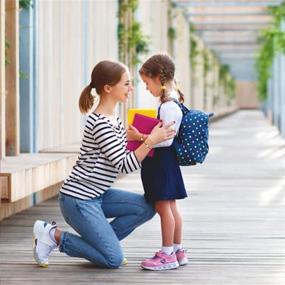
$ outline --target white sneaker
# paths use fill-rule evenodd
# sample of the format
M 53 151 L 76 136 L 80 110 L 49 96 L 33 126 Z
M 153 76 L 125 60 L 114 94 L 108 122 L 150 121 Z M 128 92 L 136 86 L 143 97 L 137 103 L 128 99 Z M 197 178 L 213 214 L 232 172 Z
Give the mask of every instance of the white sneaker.
M 40 267 L 48 267 L 48 258 L 52 250 L 56 248 L 57 244 L 51 239 L 50 234 L 50 230 L 51 230 L 57 227 L 55 223 L 50 224 L 44 221 L 37 220 L 34 224 L 33 230 L 34 236 L 34 241 L 33 252 L 34 258 L 37 263 Z

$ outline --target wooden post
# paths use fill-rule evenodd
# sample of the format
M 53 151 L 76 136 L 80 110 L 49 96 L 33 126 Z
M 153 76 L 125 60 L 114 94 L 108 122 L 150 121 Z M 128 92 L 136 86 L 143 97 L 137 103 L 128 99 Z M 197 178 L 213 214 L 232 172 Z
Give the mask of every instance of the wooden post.
M 6 39 L 9 43 L 9 47 L 7 50 L 7 57 L 10 62 L 6 67 L 6 88 L 7 92 L 6 99 L 6 155 L 11 156 L 15 156 L 19 154 L 19 23 L 19 7 L 18 0 L 6 0 Z
M 4 158 L 6 150 L 5 149 L 5 0 L 0 0 L 0 161 L 3 157 Z M 0 171 L 1 173 L 1 168 Z

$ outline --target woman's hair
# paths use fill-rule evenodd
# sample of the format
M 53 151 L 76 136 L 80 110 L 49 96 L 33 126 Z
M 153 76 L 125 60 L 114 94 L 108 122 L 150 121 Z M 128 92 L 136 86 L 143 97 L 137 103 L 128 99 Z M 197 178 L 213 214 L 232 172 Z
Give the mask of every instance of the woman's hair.
M 151 56 L 142 66 L 139 71 L 140 74 L 152 78 L 152 79 L 158 77 L 160 81 L 162 86 L 164 86 L 167 82 L 175 80 L 174 78 L 175 70 L 175 66 L 171 58 L 166 54 L 158 54 Z M 164 88 L 162 88 L 161 93 L 162 91 L 160 98 L 162 103 L 163 103 L 170 100 Z M 177 90 L 179 94 L 179 100 L 180 102 L 184 102 L 184 96 L 182 92 L 178 89 Z
M 79 108 L 82 113 L 86 113 L 93 107 L 95 97 L 91 94 L 92 88 L 95 88 L 97 95 L 101 95 L 104 89 L 104 86 L 107 85 L 113 86 L 117 84 L 120 80 L 123 74 L 127 71 L 127 67 L 121 63 L 113 61 L 105 60 L 98 63 L 94 68 L 91 75 L 91 81 L 89 85 L 85 87 L 80 96 L 79 101 Z

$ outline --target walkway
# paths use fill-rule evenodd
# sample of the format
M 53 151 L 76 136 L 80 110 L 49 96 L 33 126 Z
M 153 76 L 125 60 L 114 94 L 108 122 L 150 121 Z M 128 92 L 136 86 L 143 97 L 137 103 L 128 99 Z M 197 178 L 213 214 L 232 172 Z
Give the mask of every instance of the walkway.
M 31 253 L 31 234 L 33 221 L 37 218 L 57 221 L 60 227 L 68 228 L 60 216 L 56 198 L 48 201 L 5 220 L 0 223 L 0 284 L 68 284 L 72 282 L 79 284 L 172 284 L 211 285 L 253 285 L 258 284 L 267 285 L 285 284 L 285 141 L 279 137 L 276 129 L 268 124 L 260 112 L 254 111 L 242 111 L 211 125 L 211 152 L 205 164 L 200 166 L 184 168 L 183 172 L 191 197 L 180 202 L 184 217 L 184 246 L 190 250 L 190 265 L 167 272 L 150 272 L 141 270 L 138 265 L 142 259 L 151 255 L 160 245 L 159 219 L 157 215 L 152 221 L 138 229 L 127 239 L 123 243 L 129 264 L 118 270 L 105 270 L 96 268 L 87 262 L 55 252 L 50 259 L 49 269 L 40 269 L 35 266 Z M 138 192 L 142 191 L 138 173 L 135 173 L 119 181 L 118 186 Z

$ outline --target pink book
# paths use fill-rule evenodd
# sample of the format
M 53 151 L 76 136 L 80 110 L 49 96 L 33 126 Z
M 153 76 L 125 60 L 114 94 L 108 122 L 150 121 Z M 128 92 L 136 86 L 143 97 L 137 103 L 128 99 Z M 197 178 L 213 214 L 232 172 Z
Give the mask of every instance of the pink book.
M 138 131 L 144 134 L 150 134 L 152 130 L 160 121 L 159 119 L 154 118 L 146 116 L 136 113 L 134 116 L 133 124 L 132 124 L 136 129 L 137 127 Z M 142 143 L 143 142 L 137 141 L 128 141 L 127 145 L 127 149 L 133 151 L 137 149 Z M 153 157 L 154 152 L 153 148 L 148 154 L 149 157 Z

